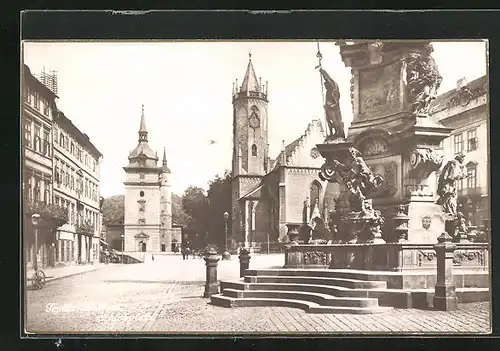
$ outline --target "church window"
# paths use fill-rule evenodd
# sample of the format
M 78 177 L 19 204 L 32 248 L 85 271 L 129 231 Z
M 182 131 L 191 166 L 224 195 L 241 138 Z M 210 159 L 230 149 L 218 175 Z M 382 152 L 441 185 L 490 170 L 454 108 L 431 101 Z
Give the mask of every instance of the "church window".
M 321 186 L 316 180 L 312 182 L 310 190 L 310 198 L 311 210 L 313 209 L 315 204 L 318 202 L 319 202 Z
M 144 191 L 140 191 L 140 197 L 144 197 Z
M 252 156 L 257 156 L 257 146 L 254 144 L 253 143 L 251 150 L 252 148 Z

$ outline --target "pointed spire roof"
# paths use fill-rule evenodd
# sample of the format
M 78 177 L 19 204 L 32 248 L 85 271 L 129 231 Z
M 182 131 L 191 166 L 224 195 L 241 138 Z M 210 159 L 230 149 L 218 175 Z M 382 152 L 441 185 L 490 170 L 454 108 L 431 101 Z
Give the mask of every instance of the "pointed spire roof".
M 164 147 L 164 150 L 162 162 L 162 168 L 163 172 L 168 173 L 170 173 L 170 171 L 168 167 L 167 166 L 166 149 L 165 145 Z
M 261 92 L 261 89 L 259 81 L 257 78 L 252 62 L 251 57 L 252 55 L 250 51 L 249 56 L 249 60 L 245 75 L 241 86 L 241 92 Z
M 156 163 L 158 159 L 156 153 L 149 147 L 148 143 L 146 126 L 145 122 L 144 109 L 144 105 L 142 105 L 142 109 L 140 125 L 139 134 L 139 140 L 138 144 L 134 150 L 130 152 L 129 156 L 130 166 L 141 160 L 145 161 L 146 167 L 156 167 Z
M 143 141 L 147 142 L 147 135 L 148 133 L 146 128 L 144 112 L 144 105 L 142 105 L 142 109 L 141 116 L 139 134 L 139 142 Z

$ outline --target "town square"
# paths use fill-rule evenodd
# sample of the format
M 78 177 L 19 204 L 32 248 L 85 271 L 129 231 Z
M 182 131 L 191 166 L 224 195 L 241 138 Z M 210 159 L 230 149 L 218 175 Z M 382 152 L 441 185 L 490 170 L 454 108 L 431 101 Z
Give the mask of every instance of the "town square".
M 485 41 L 334 40 L 294 42 L 23 42 L 22 173 L 23 205 L 22 232 L 24 292 L 24 327 L 27 334 L 131 333 L 182 334 L 295 334 L 487 334 L 491 332 L 489 133 L 489 97 Z

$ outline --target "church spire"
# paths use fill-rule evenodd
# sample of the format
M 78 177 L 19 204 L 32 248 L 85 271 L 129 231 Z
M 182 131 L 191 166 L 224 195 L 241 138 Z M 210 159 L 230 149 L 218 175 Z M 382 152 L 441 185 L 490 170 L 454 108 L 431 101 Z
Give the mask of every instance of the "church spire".
M 164 145 L 164 150 L 162 162 L 162 168 L 164 172 L 170 173 L 170 170 L 168 169 L 167 162 L 166 152 L 166 148 Z
M 249 52 L 249 60 L 245 75 L 242 83 L 240 91 L 243 92 L 260 92 L 263 90 L 262 89 L 256 75 L 255 71 L 253 67 L 251 56 L 252 56 L 251 52 Z
M 146 129 L 145 119 L 144 112 L 144 105 L 142 105 L 142 109 L 140 125 L 139 134 L 139 142 L 147 142 L 147 135 L 148 133 Z

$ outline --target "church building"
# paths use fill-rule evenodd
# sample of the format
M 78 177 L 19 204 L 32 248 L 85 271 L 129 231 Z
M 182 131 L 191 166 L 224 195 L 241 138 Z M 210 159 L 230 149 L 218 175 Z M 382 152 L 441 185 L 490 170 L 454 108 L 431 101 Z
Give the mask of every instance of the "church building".
M 172 227 L 172 194 L 169 180 L 171 172 L 167 165 L 166 152 L 164 148 L 162 164 L 159 168 L 157 153 L 151 149 L 148 143 L 148 133 L 146 127 L 143 105 L 140 123 L 138 144 L 128 157 L 129 164 L 123 168 L 126 173 L 125 185 L 124 214 L 124 252 L 157 252 L 172 251 L 172 243 L 181 243 L 181 229 Z
M 273 117 L 268 115 L 268 84 L 263 85 L 257 77 L 250 57 L 241 87 L 237 80 L 232 93 L 233 115 L 232 205 L 232 247 L 261 248 L 268 242 L 273 243 L 286 241 L 287 224 L 310 224 L 313 228 L 317 225 L 328 226 L 329 213 L 334 210 L 333 194 L 338 194 L 337 184 L 329 184 L 319 179 L 318 174 L 324 161 L 315 148 L 316 144 L 323 143 L 326 134 L 319 119 L 315 119 L 310 122 L 302 135 L 287 145 L 283 142 L 282 149 L 275 159 L 269 155 L 268 120 Z

